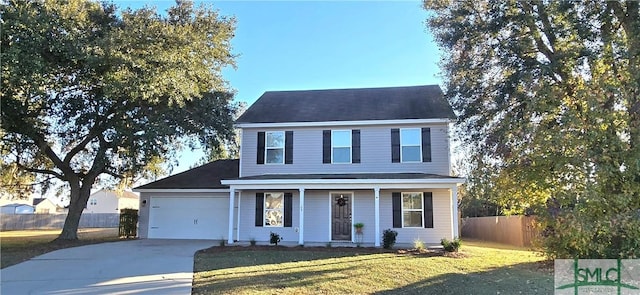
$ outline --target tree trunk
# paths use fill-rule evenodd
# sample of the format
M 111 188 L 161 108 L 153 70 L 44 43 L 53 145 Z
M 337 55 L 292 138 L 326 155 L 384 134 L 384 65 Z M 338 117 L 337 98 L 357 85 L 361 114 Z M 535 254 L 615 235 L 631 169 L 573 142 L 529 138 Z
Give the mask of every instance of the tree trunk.
M 71 185 L 70 200 L 69 210 L 61 233 L 56 239 L 56 241 L 69 240 L 77 240 L 78 236 L 77 233 L 81 216 L 83 211 L 85 208 L 90 195 L 91 185 L 82 184 L 84 185 Z

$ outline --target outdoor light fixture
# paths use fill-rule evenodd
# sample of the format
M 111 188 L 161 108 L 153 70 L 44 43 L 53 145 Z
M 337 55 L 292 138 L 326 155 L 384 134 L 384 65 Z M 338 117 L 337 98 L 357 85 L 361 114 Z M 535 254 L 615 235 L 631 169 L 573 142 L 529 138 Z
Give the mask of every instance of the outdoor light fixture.
M 145 200 L 142 201 L 142 206 L 145 207 L 147 202 L 146 198 Z

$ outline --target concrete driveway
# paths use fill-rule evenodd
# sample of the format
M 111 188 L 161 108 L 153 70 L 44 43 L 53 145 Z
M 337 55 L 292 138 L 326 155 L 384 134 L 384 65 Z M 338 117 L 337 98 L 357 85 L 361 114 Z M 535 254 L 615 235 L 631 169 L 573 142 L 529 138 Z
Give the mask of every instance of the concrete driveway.
M 19 264 L 0 270 L 0 294 L 191 294 L 193 271 L 193 259 L 195 251 L 215 245 L 215 241 L 191 240 L 136 240 L 98 244 L 65 249 L 48 253 Z

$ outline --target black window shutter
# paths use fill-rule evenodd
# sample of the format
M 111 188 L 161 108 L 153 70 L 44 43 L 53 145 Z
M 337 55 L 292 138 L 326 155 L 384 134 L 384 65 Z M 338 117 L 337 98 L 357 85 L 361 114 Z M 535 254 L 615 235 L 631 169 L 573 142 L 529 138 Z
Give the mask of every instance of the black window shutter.
M 422 161 L 425 162 L 431 162 L 431 141 L 430 128 L 422 128 Z
M 265 132 L 258 132 L 257 137 L 257 164 L 264 164 L 265 156 Z
M 360 163 L 360 130 L 352 130 L 352 163 Z
M 264 222 L 263 220 L 264 208 L 264 193 L 256 193 L 256 203 L 255 222 L 255 226 L 258 227 L 262 227 Z
M 393 228 L 401 228 L 402 226 L 402 206 L 401 201 L 402 201 L 400 192 L 393 192 L 392 195 L 392 199 L 393 221 Z
M 323 163 L 331 163 L 331 130 L 323 130 Z
M 284 227 L 292 227 L 292 193 L 284 193 Z
M 293 162 L 293 131 L 286 131 L 285 134 L 285 164 L 292 164 Z
M 391 129 L 391 140 L 392 158 L 392 162 L 395 163 L 399 163 L 400 161 L 400 130 L 396 128 L 392 128 L 394 129 Z
M 433 228 L 433 207 L 432 196 L 432 192 L 423 192 L 423 197 L 424 223 L 425 221 L 424 227 L 427 228 Z

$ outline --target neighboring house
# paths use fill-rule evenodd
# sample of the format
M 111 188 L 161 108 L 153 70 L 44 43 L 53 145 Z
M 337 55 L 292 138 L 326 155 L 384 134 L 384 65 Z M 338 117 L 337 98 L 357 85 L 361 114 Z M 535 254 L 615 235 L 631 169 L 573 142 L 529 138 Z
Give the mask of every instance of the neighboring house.
M 33 206 L 25 204 L 21 204 L 15 203 L 17 204 L 10 204 L 4 205 L 0 207 L 0 212 L 3 214 L 32 214 L 35 212 L 35 208 Z
M 35 213 L 40 214 L 51 214 L 60 212 L 62 209 L 47 198 L 34 198 L 32 202 L 32 203 L 35 208 Z
M 306 242 L 356 242 L 354 223 L 364 223 L 363 235 L 357 240 L 379 246 L 383 230 L 391 228 L 398 232 L 397 243 L 411 243 L 418 239 L 426 243 L 439 243 L 442 238 L 450 239 L 458 235 L 457 188 L 465 179 L 451 176 L 449 125 L 456 117 L 438 85 L 426 86 L 356 89 L 265 92 L 235 123 L 241 130 L 240 159 L 218 161 L 133 189 L 141 193 L 139 236 L 143 238 L 227 239 L 230 244 L 236 241 L 268 241 L 271 232 L 277 233 L 286 241 L 302 244 Z
M 139 199 L 138 195 L 134 193 L 125 191 L 120 194 L 118 192 L 109 190 L 101 190 L 94 193 L 90 196 L 86 207 L 82 213 L 120 213 L 120 210 L 125 208 L 134 209 L 138 209 Z

